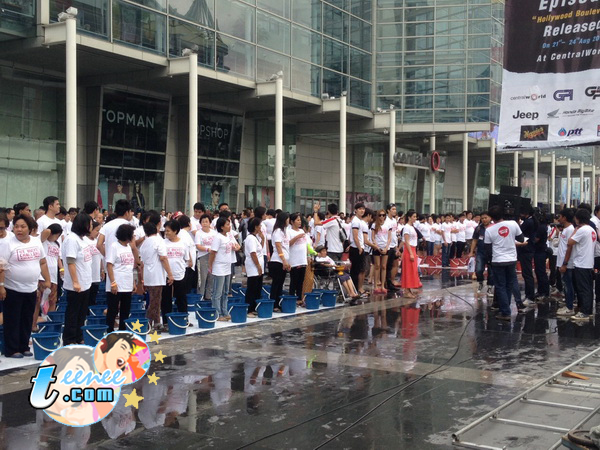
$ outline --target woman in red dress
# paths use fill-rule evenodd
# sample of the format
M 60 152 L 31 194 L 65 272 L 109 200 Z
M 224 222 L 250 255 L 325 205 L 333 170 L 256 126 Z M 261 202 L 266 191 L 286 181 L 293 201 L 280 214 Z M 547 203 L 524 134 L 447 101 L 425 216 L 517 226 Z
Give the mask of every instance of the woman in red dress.
M 422 288 L 418 272 L 418 263 L 417 252 L 418 236 L 413 224 L 417 219 L 417 213 L 413 210 L 409 210 L 406 215 L 406 224 L 402 231 L 404 245 L 404 249 L 402 257 L 402 269 L 401 284 L 404 291 L 404 297 L 409 298 L 416 298 L 416 295 L 411 290 Z

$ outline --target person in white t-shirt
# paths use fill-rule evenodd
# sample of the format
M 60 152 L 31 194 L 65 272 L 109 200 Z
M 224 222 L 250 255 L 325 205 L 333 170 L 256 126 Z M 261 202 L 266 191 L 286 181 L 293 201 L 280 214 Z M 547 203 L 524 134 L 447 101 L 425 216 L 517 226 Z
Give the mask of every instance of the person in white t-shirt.
M 186 245 L 188 249 L 190 259 L 189 260 L 189 264 L 190 264 L 186 270 L 186 274 L 187 292 L 189 292 L 197 287 L 198 276 L 196 272 L 197 251 L 194 234 L 193 236 L 190 219 L 187 215 L 182 215 L 177 218 L 181 229 L 178 235 Z
M 524 242 L 524 237 L 520 227 L 514 220 L 504 220 L 504 211 L 502 207 L 498 206 L 493 206 L 488 213 L 494 223 L 486 229 L 484 241 L 485 245 L 491 246 L 492 258 L 492 267 L 495 287 L 495 291 L 500 312 L 496 317 L 498 320 L 510 320 L 511 316 L 510 303 L 517 276 L 516 271 L 517 255 L 516 242 Z M 516 299 L 518 309 L 522 310 L 524 306 L 520 301 L 520 299 Z
M 298 212 L 290 215 L 291 228 L 287 231 L 289 238 L 289 263 L 291 268 L 290 273 L 290 281 L 289 294 L 297 297 L 300 303 L 303 299 L 303 293 L 302 289 L 306 273 L 307 261 L 307 245 L 310 238 L 302 228 L 302 216 Z
M 144 230 L 146 238 L 140 248 L 140 256 L 143 262 L 144 278 L 144 286 L 149 295 L 149 303 L 146 315 L 149 321 L 149 325 L 153 331 L 166 331 L 161 325 L 161 306 L 163 289 L 166 285 L 171 286 L 174 280 L 167 254 L 167 248 L 165 244 L 165 240 L 158 234 L 158 225 L 148 222 L 144 224 Z
M 210 301 L 212 297 L 212 275 L 209 271 L 209 256 L 213 240 L 217 232 L 211 228 L 211 216 L 208 214 L 204 214 L 200 219 L 200 229 L 196 231 L 195 242 L 197 250 L 198 284 L 198 293 L 203 296 L 203 300 Z
M 172 285 L 165 285 L 163 289 L 161 309 L 163 317 L 163 326 L 166 327 L 168 323 L 166 314 L 172 312 L 172 301 L 174 296 L 176 300 L 177 312 L 182 313 L 187 313 L 187 293 L 189 289 L 186 272 L 192 263 L 189 250 L 189 244 L 180 237 L 181 228 L 178 220 L 170 220 L 165 223 L 165 237 L 164 241 L 166 248 L 169 265 L 172 272 L 173 280 Z
M 574 209 L 566 208 L 559 212 L 558 218 L 560 229 L 558 229 L 559 235 L 557 258 L 556 262 L 558 275 L 564 287 L 565 301 L 565 306 L 557 311 L 557 315 L 566 316 L 571 316 L 575 315 L 574 308 L 573 264 L 573 260 L 570 256 L 572 252 L 572 246 L 570 251 L 567 243 L 575 231 L 573 224 L 574 218 Z M 569 258 L 566 257 L 568 252 Z
M 452 241 L 453 219 L 453 214 L 446 214 L 445 218 L 445 222 L 441 224 L 442 250 L 442 267 L 449 267 L 449 263 L 451 255 Z
M 33 325 L 32 331 L 37 332 L 38 328 L 37 323 L 43 319 L 40 315 L 41 311 L 56 311 L 58 287 L 58 277 L 64 275 L 64 271 L 60 253 L 60 248 L 58 242 L 63 232 L 62 228 L 58 223 L 53 223 L 48 227 L 50 234 L 47 239 L 43 243 L 48 268 L 51 280 L 51 287 L 48 291 L 39 289 L 37 293 L 36 307 L 34 312 Z M 45 297 L 48 304 L 47 308 L 42 304 Z
M 333 259 L 337 261 L 341 260 L 344 250 L 343 243 L 340 236 L 345 234 L 347 239 L 348 235 L 343 227 L 343 223 L 338 214 L 338 208 L 336 204 L 329 204 L 327 207 L 326 219 L 321 221 L 319 214 L 320 204 L 318 201 L 314 206 L 315 211 L 315 216 L 319 218 L 318 222 L 315 217 L 316 223 L 320 222 L 321 227 L 322 226 L 329 256 Z
M 428 216 L 426 219 L 426 227 L 428 231 L 428 237 L 426 238 L 426 242 L 427 256 L 434 256 L 436 238 L 437 234 L 435 230 L 434 221 L 433 216 Z
M 375 288 L 372 293 L 387 293 L 385 287 L 387 264 L 388 254 L 392 240 L 392 231 L 386 220 L 387 216 L 386 211 L 382 209 L 376 212 L 375 222 L 371 225 L 372 233 L 372 239 L 375 245 L 373 249 L 374 271 L 374 282 Z
M 595 245 L 597 241 L 597 232 L 590 226 L 591 220 L 591 215 L 588 210 L 580 208 L 575 212 L 575 220 L 577 227 L 574 233 L 568 241 L 568 245 L 572 247 L 570 258 L 573 258 L 573 282 L 578 302 L 579 312 L 571 317 L 575 320 L 588 320 L 593 318 L 593 309 L 594 303 L 593 292 L 594 270 L 594 255 Z
M 206 215 L 206 209 L 203 203 L 197 202 L 199 203 L 195 203 L 193 208 L 194 210 L 192 217 L 190 217 L 191 225 L 191 231 L 193 236 L 195 237 L 197 231 L 201 229 L 201 220 L 205 213 Z
M 263 241 L 264 237 L 261 232 L 261 218 L 253 217 L 248 224 L 248 234 L 244 242 L 245 266 L 247 277 L 247 281 L 246 302 L 249 306 L 249 314 L 252 316 L 257 316 L 256 307 L 256 303 L 261 297 L 263 283 L 264 263 L 264 259 L 262 254 L 264 247 Z
M 289 237 L 288 233 L 289 219 L 289 213 L 282 212 L 278 214 L 273 230 L 271 239 L 273 251 L 271 255 L 271 259 L 268 265 L 269 269 L 269 273 L 272 279 L 270 298 L 275 301 L 275 308 L 279 309 L 279 303 L 287 273 L 291 268 L 289 262 Z
M 276 211 L 272 209 L 268 209 L 266 212 L 266 218 L 262 221 L 266 229 L 266 236 L 269 253 L 269 255 L 273 255 L 274 250 L 272 246 L 272 234 L 276 220 Z
M 472 241 L 475 228 L 479 225 L 480 219 L 480 215 L 475 215 L 475 217 L 471 211 L 465 211 L 466 217 L 465 223 L 466 231 L 465 229 L 466 247 L 467 250 L 471 248 Z
M 4 353 L 7 357 L 18 358 L 25 356 L 32 356 L 29 346 L 39 278 L 41 274 L 44 280 L 40 284 L 40 288 L 45 289 L 50 288 L 51 282 L 46 260 L 46 256 L 41 240 L 29 235 L 36 224 L 31 216 L 22 214 L 15 216 L 13 223 L 13 236 L 0 240 L 0 256 L 7 264 L 6 269 L 0 272 L 0 299 L 3 303 L 5 348 Z
M 401 277 L 402 287 L 404 291 L 404 297 L 409 298 L 416 298 L 415 293 L 411 290 L 422 288 L 418 271 L 418 257 L 417 253 L 418 237 L 417 231 L 415 230 L 414 225 L 417 221 L 417 213 L 413 210 L 409 210 L 405 217 L 406 224 L 402 229 L 403 237 L 404 249 L 402 257 L 402 273 Z
M 101 224 L 93 220 L 92 221 L 92 230 L 89 236 L 85 238 L 88 245 L 92 245 L 92 284 L 90 290 L 88 305 L 95 305 L 100 283 L 104 278 L 104 259 L 97 247 L 97 240 L 101 226 Z
M 457 230 L 456 235 L 456 258 L 462 258 L 466 244 L 466 227 L 467 229 L 466 217 L 464 213 L 461 213 L 459 216 L 458 222 L 455 223 L 455 229 Z
M 216 309 L 220 316 L 218 320 L 222 321 L 226 321 L 230 320 L 227 302 L 229 280 L 231 275 L 231 254 L 236 250 L 229 236 L 231 229 L 231 222 L 229 218 L 219 217 L 216 223 L 216 234 L 213 239 L 209 259 L 209 269 L 213 278 L 212 301 L 212 306 Z
M 432 215 L 433 220 L 432 231 L 434 234 L 434 256 L 439 255 L 442 248 L 442 222 L 443 216 L 439 215 Z
M 130 244 L 133 242 L 134 227 L 128 223 L 123 223 L 116 230 L 115 237 L 115 241 L 107 248 L 107 252 L 105 257 L 107 269 L 107 281 L 106 285 L 107 291 L 107 324 L 109 332 L 113 332 L 117 314 L 119 314 L 119 330 L 126 330 L 125 320 L 129 318 L 131 303 L 132 293 L 135 289 L 134 273 L 135 263 L 135 258 Z M 119 219 L 115 219 L 106 225 L 108 225 Z M 120 200 L 117 203 L 117 209 Z
M 352 219 L 351 226 L 351 232 L 349 238 L 350 245 L 349 258 L 352 265 L 351 268 L 350 273 L 352 280 L 358 291 L 362 294 L 361 290 L 362 286 L 359 281 L 364 278 L 360 275 L 364 273 L 364 259 L 363 255 L 364 251 L 364 240 L 363 227 L 364 227 L 362 219 L 366 209 L 364 203 L 357 203 L 355 206 L 355 215 Z
M 88 310 L 89 290 L 92 283 L 92 251 L 89 241 L 84 238 L 92 231 L 92 221 L 90 216 L 84 213 L 79 213 L 72 222 L 71 231 L 62 244 L 61 255 L 65 269 L 63 287 L 66 291 L 67 301 L 63 334 L 63 345 L 83 344 L 83 335 L 81 327 L 84 325 Z
M 60 224 L 60 220 L 56 217 L 60 212 L 61 208 L 60 203 L 58 198 L 53 196 L 47 196 L 43 201 L 43 208 L 46 213 L 37 220 L 38 228 L 37 232 L 42 242 L 46 240 L 50 234 L 50 231 L 48 231 L 48 226 L 54 223 Z

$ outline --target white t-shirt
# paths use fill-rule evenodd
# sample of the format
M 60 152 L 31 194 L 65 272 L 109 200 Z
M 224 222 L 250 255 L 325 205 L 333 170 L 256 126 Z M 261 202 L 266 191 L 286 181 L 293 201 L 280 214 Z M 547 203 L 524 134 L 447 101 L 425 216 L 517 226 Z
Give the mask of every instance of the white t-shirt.
M 599 219 L 594 215 L 592 215 L 591 220 L 595 225 L 596 226 L 596 230 L 600 232 L 600 219 Z M 597 240 L 595 246 L 595 251 L 594 253 L 595 257 L 600 257 L 600 241 Z
M 278 241 L 281 245 L 282 252 L 285 258 L 289 263 L 289 257 L 290 252 L 289 243 L 289 237 L 288 233 L 281 230 L 282 229 L 278 229 L 272 232 L 271 239 L 273 248 L 273 252 L 271 256 L 271 261 L 274 262 L 283 263 L 278 253 L 276 244 Z
M 450 244 L 452 241 L 452 235 L 451 230 L 453 229 L 453 225 L 454 224 L 445 222 L 441 224 L 442 236 L 442 242 Z
M 466 229 L 465 234 L 466 240 L 471 240 L 473 237 L 474 231 L 478 224 L 475 221 L 471 220 L 465 220 Z
M 192 216 L 191 218 L 190 216 L 191 228 L 191 232 L 193 232 L 201 229 L 200 220 Z
M 258 268 L 254 262 L 251 255 L 252 253 L 256 253 L 261 269 L 262 273 L 264 273 L 264 266 L 263 249 L 260 243 L 260 239 L 256 236 L 252 234 L 248 234 L 244 242 L 245 263 L 246 273 L 248 277 L 254 277 L 258 276 Z
M 403 235 L 403 241 L 405 241 L 406 240 L 405 235 L 409 234 L 409 237 L 408 242 L 411 247 L 416 247 L 418 243 L 418 236 L 416 231 L 414 227 L 409 225 L 405 225 L 402 231 Z
M 572 235 L 574 231 L 574 226 L 570 224 L 570 226 L 562 230 L 559 236 L 559 243 L 557 257 L 557 267 L 561 267 L 563 265 L 566 254 L 568 247 L 568 241 Z M 574 253 L 572 249 L 572 254 L 568 263 L 567 264 L 568 269 L 573 269 Z
M 550 239 L 547 243 L 548 247 L 552 250 L 554 256 L 558 256 L 558 248 L 554 246 L 552 241 L 556 238 L 559 238 L 559 233 L 560 235 L 558 228 L 549 226 L 548 225 L 547 230 L 548 239 Z
M 334 266 L 336 265 L 332 258 L 328 257 L 330 256 L 322 257 L 318 256 L 315 258 L 315 262 L 329 265 Z
M 356 248 L 364 248 L 364 243 L 363 228 L 362 224 L 365 222 L 356 216 L 354 216 L 351 222 L 351 231 L 349 237 L 351 247 Z M 355 241 L 354 230 L 358 230 L 358 242 Z
M 51 225 L 55 223 L 60 224 L 64 231 L 65 228 L 61 223 L 59 219 L 55 218 L 51 218 L 46 215 L 42 215 L 37 221 L 38 226 L 38 230 L 37 231 L 39 235 Z
M 89 239 L 88 237 L 84 237 L 84 241 L 91 247 L 92 259 L 92 283 L 97 283 L 101 282 L 101 273 L 103 261 L 104 258 L 96 246 L 97 244 L 97 239 L 93 240 Z
M 221 233 L 217 233 L 214 238 L 211 245 L 211 251 L 217 252 L 216 253 L 212 268 L 212 275 L 217 276 L 226 276 L 231 274 L 231 253 L 233 253 L 233 245 L 229 236 L 225 236 Z
M 232 251 L 230 255 L 230 260 L 231 264 L 236 264 L 237 262 L 236 252 L 235 247 L 238 243 L 237 237 L 239 234 L 238 232 L 232 229 L 228 234 L 232 247 Z
M 457 222 L 452 222 L 452 230 L 456 231 L 455 232 L 451 233 L 451 241 L 454 243 L 458 241 L 458 233 L 456 232 L 458 230 L 457 226 Z
M 195 244 L 194 237 L 186 230 L 181 229 L 177 236 L 185 243 L 188 252 L 188 256 L 187 261 L 191 258 L 192 262 L 192 270 L 195 270 L 197 249 Z
M 431 236 L 430 236 L 434 242 L 438 244 L 442 242 L 442 237 L 439 233 L 439 232 L 442 228 L 442 224 L 435 223 L 431 225 Z
M 267 234 L 267 230 L 266 226 L 264 222 L 261 222 L 260 226 L 262 234 L 263 234 L 263 241 L 262 252 L 263 258 L 268 255 L 267 243 L 268 241 Z
M 458 233 L 456 233 L 456 238 L 457 242 L 465 242 L 466 240 L 466 222 L 465 220 L 462 224 L 460 221 L 456 223 L 456 227 L 455 227 L 458 231 Z
M 390 234 L 390 229 L 387 225 L 385 220 L 384 223 L 376 233 L 375 230 L 376 224 L 371 225 L 372 235 L 374 234 L 374 239 L 375 243 L 379 248 L 383 250 L 387 247 L 388 243 L 388 238 Z
M 60 253 L 60 249 L 57 243 L 46 240 L 43 244 L 44 249 L 46 253 L 46 259 L 51 280 L 51 284 L 57 284 L 58 270 L 58 261 L 61 257 Z M 41 276 L 39 280 L 44 280 Z
M 208 233 L 204 232 L 201 228 L 196 233 L 195 237 L 195 241 L 196 245 L 199 245 L 210 249 L 214 238 L 218 234 L 214 229 L 210 229 Z M 209 251 L 199 250 L 197 248 L 197 256 L 202 257 L 209 254 Z
M 100 230 L 99 234 L 105 237 L 104 247 L 105 245 L 105 253 L 107 256 L 109 249 L 114 243 L 118 242 L 116 235 L 116 231 L 121 225 L 130 224 L 129 222 L 122 218 L 116 218 L 105 224 Z M 110 292 L 110 290 L 107 291 Z
M 584 225 L 576 230 L 574 234 L 571 238 L 577 243 L 573 247 L 572 254 L 574 267 L 584 269 L 594 269 L 594 258 L 595 244 L 597 240 L 597 234 L 590 225 Z
M 316 247 L 320 246 L 325 245 L 326 241 L 326 233 L 324 228 L 322 224 L 315 226 L 314 230 L 315 236 L 315 245 Z M 317 237 L 319 238 L 317 241 Z
M 167 256 L 167 248 L 163 239 L 157 234 L 144 240 L 139 250 L 140 256 L 144 265 L 144 284 L 147 286 L 166 286 L 166 272 L 162 266 L 160 259 L 161 256 Z
M 290 229 L 288 231 L 288 236 L 290 241 L 294 238 L 300 235 L 303 236 L 296 240 L 289 248 L 289 263 L 291 267 L 298 267 L 307 265 L 307 241 L 308 237 L 304 231 L 300 229 L 297 231 Z
M 419 227 L 419 231 L 422 233 L 423 237 L 424 240 L 429 242 L 430 240 L 432 243 L 431 236 L 431 226 L 429 223 L 425 222 L 426 223 L 421 223 Z
M 87 290 L 91 287 L 92 279 L 92 250 L 89 241 L 87 242 L 74 233 L 70 233 L 65 239 L 62 245 L 62 258 L 64 270 L 64 278 L 63 287 L 67 290 L 74 291 L 73 283 L 68 266 L 68 258 L 74 258 L 77 277 L 82 292 Z
M 389 249 L 397 248 L 399 240 L 398 239 L 398 222 L 396 218 L 393 218 L 393 219 L 388 216 L 385 221 L 384 224 L 388 229 L 391 229 L 392 233 L 392 238 Z
M 266 219 L 262 222 L 265 224 L 267 234 L 266 235 L 267 240 L 271 240 L 272 235 L 275 223 L 276 222 L 276 218 L 269 218 L 271 219 Z
M 188 246 L 183 239 L 180 238 L 178 242 L 173 242 L 167 239 L 164 239 L 164 243 L 166 247 L 166 251 L 169 263 L 174 280 L 179 281 L 184 280 L 187 263 L 190 258 Z M 182 230 L 186 233 L 188 231 Z
M 486 229 L 484 243 L 487 244 L 492 244 L 492 262 L 496 263 L 517 262 L 516 237 L 523 235 L 519 226 L 515 221 L 509 220 L 491 225 Z
M 111 280 L 117 283 L 118 292 L 132 292 L 134 284 L 133 275 L 135 262 L 132 250 L 129 244 L 123 246 L 116 240 L 108 249 L 106 256 L 106 264 L 111 263 L 113 267 L 114 280 Z M 106 284 L 106 292 L 111 292 L 111 281 L 109 278 Z M 109 225 L 119 219 L 115 219 L 107 224 Z
M 146 236 L 145 234 L 144 227 L 142 226 L 138 226 L 134 231 L 134 239 L 137 241 L 145 237 Z
M 28 243 L 22 243 L 14 236 L 0 240 L 0 257 L 4 258 L 8 263 L 8 267 L 5 271 L 5 288 L 22 293 L 31 293 L 36 291 L 41 273 L 40 260 L 47 257 L 40 238 L 30 236 Z
M 325 233 L 325 238 L 327 243 L 328 251 L 334 253 L 343 253 L 343 244 L 340 240 L 339 233 L 340 235 L 340 230 L 341 222 L 338 216 L 333 216 L 322 222 Z

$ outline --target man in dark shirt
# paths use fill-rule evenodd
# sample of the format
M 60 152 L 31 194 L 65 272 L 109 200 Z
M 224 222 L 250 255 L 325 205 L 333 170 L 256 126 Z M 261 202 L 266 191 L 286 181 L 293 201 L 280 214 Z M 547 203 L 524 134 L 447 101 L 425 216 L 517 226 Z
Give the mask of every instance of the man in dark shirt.
M 533 217 L 533 208 L 529 206 L 521 212 L 521 222 L 520 227 L 526 242 L 517 244 L 518 256 L 518 261 L 521 266 L 522 275 L 525 285 L 525 298 L 534 302 L 535 294 L 535 284 L 533 274 L 533 259 L 535 251 L 534 246 L 537 228 L 537 222 Z
M 485 211 L 481 216 L 480 222 L 474 231 L 472 238 L 471 247 L 469 257 L 476 256 L 476 262 L 475 271 L 478 283 L 478 293 L 482 293 L 484 288 L 483 286 L 486 263 L 488 267 L 487 293 L 489 297 L 493 297 L 493 286 L 494 286 L 490 262 L 487 257 L 487 254 L 484 242 L 485 236 L 485 229 L 491 224 L 491 218 Z

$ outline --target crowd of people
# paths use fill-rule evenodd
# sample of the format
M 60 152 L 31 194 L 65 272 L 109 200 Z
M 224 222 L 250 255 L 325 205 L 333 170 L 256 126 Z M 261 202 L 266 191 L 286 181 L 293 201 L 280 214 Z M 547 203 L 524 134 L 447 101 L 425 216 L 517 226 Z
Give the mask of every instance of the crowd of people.
M 460 214 L 420 215 L 412 209 L 403 214 L 393 203 L 375 211 L 358 202 L 352 214 L 339 213 L 337 204 L 328 204 L 324 212 L 317 202 L 309 215 L 259 207 L 244 209 L 240 215 L 233 214 L 226 203 L 219 204 L 218 211 L 207 211 L 203 203 L 195 203 L 192 215 L 151 210 L 135 214 L 132 204 L 125 199 L 116 200 L 111 213 L 99 210 L 97 202 L 87 201 L 82 209 L 61 207 L 58 197 L 48 196 L 34 212 L 26 202 L 0 210 L 0 299 L 6 355 L 18 358 L 30 356 L 29 337 L 56 307 L 59 293 L 67 294 L 63 341 L 65 345 L 83 342 L 82 330 L 90 305 L 94 305 L 103 280 L 107 295 L 106 322 L 109 331 L 124 330 L 134 293 L 148 295 L 146 315 L 152 331 L 168 331 L 167 315 L 173 310 L 173 298 L 178 312 L 188 312 L 187 294 L 194 290 L 215 307 L 221 321 L 230 320 L 227 303 L 238 265 L 246 276 L 246 298 L 249 316 L 257 316 L 257 302 L 263 294 L 263 279 L 270 277 L 270 296 L 277 310 L 289 274 L 288 294 L 297 298 L 299 305 L 313 286 L 312 278 L 314 267 L 326 267 L 339 273 L 340 286 L 352 303 L 369 295 L 401 290 L 404 297 L 415 298 L 421 288 L 420 264 L 426 257 L 441 257 L 441 267 L 448 267 L 452 258 L 472 258 L 479 293 L 494 298 L 491 307 L 499 309 L 498 319 L 511 319 L 510 301 L 513 296 L 519 313 L 552 295 L 564 296 L 564 305 L 556 314 L 580 320 L 588 319 L 593 312 L 594 281 L 596 297 L 600 302 L 600 281 L 596 272 L 600 267 L 600 248 L 595 231 L 600 227 L 600 206 L 593 212 L 583 203 L 578 210 L 564 209 L 556 217 L 527 209 L 517 221 L 508 219 L 498 206 L 478 215 L 466 210 Z M 525 284 L 523 296 L 517 280 L 517 262 Z M 487 293 L 483 290 L 487 274 Z

